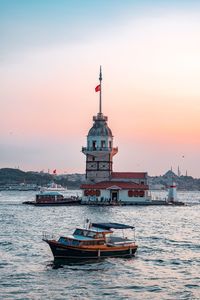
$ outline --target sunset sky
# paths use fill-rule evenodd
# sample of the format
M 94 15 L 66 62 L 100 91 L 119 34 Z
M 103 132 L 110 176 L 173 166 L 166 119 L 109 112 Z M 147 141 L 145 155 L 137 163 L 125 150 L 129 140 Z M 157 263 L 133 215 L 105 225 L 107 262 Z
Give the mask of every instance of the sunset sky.
M 178 165 L 183 175 L 187 172 L 194 177 L 200 177 L 200 1 L 186 0 L 162 0 L 100 0 L 0 0 L 0 125 L 0 167 L 18 167 L 23 170 L 50 170 L 57 169 L 57 173 L 85 173 L 85 157 L 81 152 L 81 147 L 86 145 L 86 136 L 92 125 L 92 117 L 98 113 L 99 94 L 93 90 L 98 83 L 99 67 L 102 64 L 103 76 L 103 112 L 108 118 L 108 124 L 114 134 L 114 146 L 118 146 L 119 152 L 114 158 L 114 171 L 146 171 L 151 175 L 161 175 L 171 168 L 177 173 Z

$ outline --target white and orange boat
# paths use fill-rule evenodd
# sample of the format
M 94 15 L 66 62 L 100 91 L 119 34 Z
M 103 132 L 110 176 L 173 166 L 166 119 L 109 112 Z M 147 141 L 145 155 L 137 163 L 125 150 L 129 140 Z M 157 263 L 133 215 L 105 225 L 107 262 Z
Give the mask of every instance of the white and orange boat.
M 119 236 L 115 236 L 113 229 L 120 230 L 129 229 L 135 229 L 134 226 L 116 223 L 88 223 L 85 228 L 77 228 L 72 235 L 66 236 L 62 236 L 57 240 L 49 239 L 44 236 L 43 239 L 46 243 L 48 243 L 55 259 L 59 258 L 64 259 L 96 259 L 110 257 L 133 257 L 138 247 L 135 243 L 135 230 L 133 240 L 127 239 L 129 238 Z

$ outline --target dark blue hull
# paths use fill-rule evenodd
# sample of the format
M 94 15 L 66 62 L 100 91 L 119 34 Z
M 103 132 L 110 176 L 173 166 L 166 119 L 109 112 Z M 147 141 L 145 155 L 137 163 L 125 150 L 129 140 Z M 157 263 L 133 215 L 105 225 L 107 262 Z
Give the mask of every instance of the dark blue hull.
M 115 247 L 110 247 L 110 249 L 88 249 L 84 249 L 73 247 L 66 246 L 62 245 L 55 241 L 47 240 L 45 240 L 49 245 L 53 254 L 54 258 L 69 259 L 76 259 L 74 258 L 83 259 L 94 259 L 110 257 L 133 257 L 137 249 L 137 246 Z M 115 248 L 117 249 L 112 249 Z
M 67 206 L 80 205 L 81 203 L 81 201 L 80 200 L 72 201 L 66 200 L 68 201 L 56 202 L 42 203 L 38 203 L 34 201 L 28 201 L 21 203 L 24 204 L 38 206 Z

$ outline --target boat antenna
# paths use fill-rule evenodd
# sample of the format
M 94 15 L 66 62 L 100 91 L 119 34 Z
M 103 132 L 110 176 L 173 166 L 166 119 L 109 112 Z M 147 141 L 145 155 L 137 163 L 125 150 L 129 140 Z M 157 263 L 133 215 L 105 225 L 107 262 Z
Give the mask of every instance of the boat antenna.
M 90 219 L 87 218 L 85 221 L 86 221 L 86 227 L 85 225 L 86 229 L 89 229 L 91 225 Z

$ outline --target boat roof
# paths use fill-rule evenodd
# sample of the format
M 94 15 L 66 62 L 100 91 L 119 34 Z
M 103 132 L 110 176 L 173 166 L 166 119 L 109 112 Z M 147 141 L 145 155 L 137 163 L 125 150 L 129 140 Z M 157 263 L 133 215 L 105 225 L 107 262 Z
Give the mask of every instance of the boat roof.
M 62 195 L 60 192 L 56 191 L 41 191 L 38 193 L 36 194 L 41 196 L 42 195 L 48 196 L 46 195 L 55 196 Z
M 92 225 L 93 227 L 105 229 L 110 230 L 111 228 L 114 229 L 132 229 L 136 228 L 134 226 L 118 223 L 92 223 Z
M 110 233 L 113 231 L 111 231 L 107 228 L 100 227 L 94 226 L 93 228 L 93 226 L 89 228 L 77 228 L 75 229 L 80 229 L 81 230 L 93 232 L 99 233 L 103 232 L 102 233 L 108 232 L 106 233 Z

